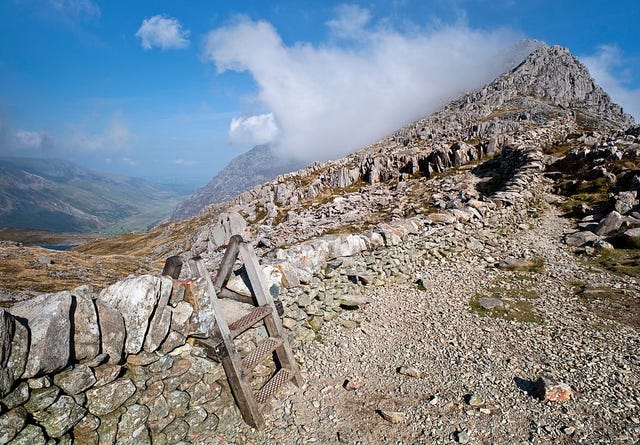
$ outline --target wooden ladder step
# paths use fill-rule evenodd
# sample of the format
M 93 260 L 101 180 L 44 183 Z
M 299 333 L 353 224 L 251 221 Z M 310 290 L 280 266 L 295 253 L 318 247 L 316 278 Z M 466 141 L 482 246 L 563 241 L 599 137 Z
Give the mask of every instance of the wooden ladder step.
M 263 362 L 267 358 L 281 345 L 283 344 L 283 339 L 279 337 L 270 337 L 259 344 L 257 348 L 245 357 L 242 361 L 242 365 L 247 372 L 255 368 L 258 364 Z
M 229 329 L 231 334 L 231 338 L 234 339 L 247 330 L 263 319 L 272 314 L 272 309 L 268 306 L 262 306 L 254 309 L 249 313 L 238 320 L 234 322 L 229 325 Z
M 255 397 L 256 401 L 260 404 L 264 404 L 272 398 L 279 390 L 284 384 L 292 378 L 294 374 L 290 370 L 286 368 L 280 368 L 276 374 L 256 393 Z

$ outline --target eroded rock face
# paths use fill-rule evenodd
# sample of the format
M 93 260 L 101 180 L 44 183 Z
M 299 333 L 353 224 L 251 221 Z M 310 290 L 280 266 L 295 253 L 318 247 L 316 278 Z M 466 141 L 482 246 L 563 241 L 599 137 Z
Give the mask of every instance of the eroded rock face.
M 70 312 L 73 298 L 70 292 L 65 291 L 53 294 L 44 294 L 29 300 L 18 303 L 11 308 L 12 314 L 25 320 L 30 332 L 30 348 L 26 365 L 22 378 L 28 378 L 54 372 L 60 370 L 66 366 L 69 360 L 70 356 L 71 314 Z
M 73 294 L 75 298 L 75 306 L 73 315 L 74 325 L 74 331 L 73 335 L 74 343 L 74 357 L 77 361 L 93 359 L 100 351 L 100 333 L 95 305 L 92 296 L 92 290 L 90 286 L 84 286 L 74 290 Z
M 108 303 L 122 314 L 126 331 L 125 352 L 129 354 L 136 354 L 142 350 L 151 319 L 155 312 L 159 302 L 165 296 L 167 301 L 172 287 L 172 282 L 171 278 L 146 275 L 124 280 L 105 289 L 101 292 L 98 298 Z M 168 293 L 163 294 L 162 289 L 168 289 Z M 164 325 L 160 326 L 164 329 Z
M 0 308 L 0 397 L 4 397 L 12 388 L 14 381 L 14 376 L 11 370 L 8 366 L 11 353 L 11 349 L 15 331 L 15 322 L 14 317 L 7 313 L 4 309 Z
M 214 250 L 221 246 L 226 245 L 231 237 L 234 235 L 244 235 L 244 231 L 247 226 L 247 222 L 245 220 L 240 214 L 233 212 L 228 213 L 224 213 L 219 216 L 217 224 L 212 228 L 209 234 L 209 249 Z
M 121 363 L 123 359 L 124 355 L 125 338 L 126 334 L 124 320 L 120 312 L 109 303 L 98 298 L 95 303 L 99 319 L 99 323 L 101 335 L 101 348 L 102 352 L 108 354 L 108 361 L 111 363 Z

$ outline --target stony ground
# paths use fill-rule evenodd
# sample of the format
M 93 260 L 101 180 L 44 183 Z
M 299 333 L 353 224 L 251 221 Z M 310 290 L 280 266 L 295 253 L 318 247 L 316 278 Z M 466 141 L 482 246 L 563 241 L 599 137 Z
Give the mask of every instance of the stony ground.
M 342 318 L 321 328 L 321 339 L 299 354 L 305 383 L 302 388 L 289 387 L 273 403 L 265 431 L 256 431 L 239 422 L 227 424 L 210 443 L 355 444 L 512 443 L 640 443 L 640 332 L 632 326 L 635 317 L 601 318 L 608 306 L 626 304 L 630 315 L 640 300 L 640 280 L 595 270 L 588 261 L 574 256 L 560 240 L 571 224 L 551 208 L 531 226 L 480 250 L 448 259 L 424 272 L 424 287 L 407 284 L 368 288 L 372 303 L 357 311 L 344 312 Z M 573 392 L 568 402 L 543 402 L 532 394 L 533 382 L 547 372 L 571 386 Z M 493 262 L 509 256 L 543 259 L 544 268 L 521 272 L 498 269 Z M 509 306 L 503 311 L 487 311 L 471 304 L 481 296 L 498 297 Z M 616 291 L 614 297 L 584 300 L 578 291 L 586 286 Z M 382 417 L 383 412 L 393 412 L 393 422 Z M 621 304 L 615 295 L 626 297 Z

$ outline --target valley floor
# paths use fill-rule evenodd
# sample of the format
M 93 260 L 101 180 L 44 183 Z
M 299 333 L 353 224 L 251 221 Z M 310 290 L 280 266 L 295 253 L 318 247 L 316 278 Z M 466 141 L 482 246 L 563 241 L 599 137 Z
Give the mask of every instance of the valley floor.
M 409 284 L 367 288 L 373 302 L 359 311 L 344 311 L 340 319 L 324 325 L 318 341 L 299 354 L 305 385 L 282 393 L 267 418 L 267 428 L 260 433 L 239 422 L 222 425 L 212 443 L 353 444 L 510 443 L 637 443 L 640 438 L 640 332 L 639 328 L 640 280 L 593 269 L 588 261 L 574 256 L 560 240 L 571 224 L 550 207 L 528 230 L 521 228 L 515 235 L 444 261 L 424 271 L 424 288 Z M 552 373 L 557 379 L 570 385 L 573 392 L 568 402 L 544 402 L 530 394 L 532 385 L 543 373 Z M 491 259 L 501 260 L 509 255 L 545 260 L 543 270 L 521 272 L 502 270 L 491 265 Z M 481 296 L 497 296 L 510 305 L 502 312 L 486 311 L 471 303 Z M 380 410 L 402 413 L 398 423 L 387 421 L 380 414 Z M 473 407 L 467 402 L 471 393 L 481 397 L 485 404 Z M 403 366 L 415 368 L 421 376 L 409 376 L 397 372 Z

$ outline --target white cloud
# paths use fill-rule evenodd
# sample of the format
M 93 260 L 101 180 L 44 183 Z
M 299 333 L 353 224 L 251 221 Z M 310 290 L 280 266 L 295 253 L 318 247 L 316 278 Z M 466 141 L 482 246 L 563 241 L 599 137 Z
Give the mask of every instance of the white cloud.
M 157 15 L 143 20 L 142 24 L 135 35 L 142 40 L 142 46 L 146 51 L 154 47 L 158 47 L 162 49 L 179 49 L 186 48 L 189 44 L 189 30 L 182 30 L 182 26 L 178 20 L 174 18 L 162 15 Z
M 197 163 L 197 161 L 191 160 L 180 159 L 176 159 L 172 161 L 173 164 L 178 165 L 187 166 L 196 165 Z
M 331 31 L 336 37 L 345 39 L 354 38 L 360 38 L 364 35 L 366 25 L 370 22 L 371 16 L 370 12 L 368 10 L 356 5 L 350 5 L 347 4 L 338 6 L 337 11 L 337 17 L 327 22 L 327 25 Z
M 279 129 L 273 113 L 257 115 L 244 118 L 232 118 L 229 130 L 229 137 L 231 141 L 236 144 L 247 145 L 257 145 L 272 142 L 276 139 L 279 133 Z
M 47 3 L 52 9 L 65 16 L 72 17 L 98 17 L 102 14 L 100 8 L 96 3 L 91 0 L 48 0 Z
M 39 148 L 42 146 L 43 139 L 43 135 L 37 132 L 22 130 L 17 130 L 14 134 L 17 143 L 19 147 L 30 149 Z
M 280 130 L 276 148 L 283 154 L 309 161 L 336 158 L 370 143 L 407 123 L 430 113 L 461 93 L 481 86 L 504 71 L 504 66 L 496 62 L 496 54 L 517 40 L 517 36 L 506 30 L 476 30 L 460 25 L 427 30 L 404 33 L 371 22 L 368 11 L 357 7 L 342 7 L 337 18 L 327 23 L 333 33 L 328 44 L 314 45 L 307 43 L 285 44 L 270 23 L 242 18 L 231 25 L 214 30 L 206 36 L 204 55 L 217 66 L 218 73 L 229 70 L 250 72 L 259 87 L 258 98 L 264 108 L 273 114 Z
M 11 123 L 7 122 L 1 114 L 0 116 L 0 153 L 3 155 L 12 155 L 41 154 L 48 149 L 51 144 L 50 138 L 42 132 L 26 130 L 14 127 Z
M 630 75 L 621 68 L 626 66 L 623 55 L 618 47 L 610 45 L 601 45 L 595 53 L 589 56 L 581 57 L 582 62 L 586 65 L 590 73 L 596 81 L 611 97 L 615 102 L 622 106 L 625 111 L 633 116 L 636 120 L 640 120 L 640 89 L 634 89 L 626 86 L 626 79 Z
M 79 152 L 118 151 L 122 151 L 128 148 L 131 138 L 131 133 L 127 124 L 119 116 L 115 116 L 107 126 L 101 131 L 88 131 L 82 127 L 77 127 L 73 128 L 69 139 L 69 149 Z

